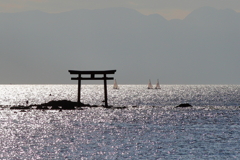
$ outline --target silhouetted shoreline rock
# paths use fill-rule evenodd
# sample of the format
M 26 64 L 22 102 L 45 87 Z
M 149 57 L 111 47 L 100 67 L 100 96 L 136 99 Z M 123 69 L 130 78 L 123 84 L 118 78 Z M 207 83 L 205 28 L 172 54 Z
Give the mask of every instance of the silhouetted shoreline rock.
M 183 103 L 185 104 L 181 104 L 175 107 L 175 108 L 179 108 L 192 107 L 192 105 L 188 103 Z
M 49 102 L 40 104 L 35 104 L 27 106 L 20 105 L 16 106 L 9 107 L 11 108 L 9 109 L 24 110 L 30 109 L 45 110 L 60 110 L 58 111 L 65 110 L 82 110 L 83 107 L 87 107 L 92 108 L 102 107 L 112 109 L 124 109 L 128 107 L 122 107 L 104 106 L 96 105 L 84 104 L 82 103 L 78 104 L 77 102 L 73 102 L 68 100 L 60 100 L 56 101 L 54 100 Z
M 52 101 L 45 103 L 26 106 L 20 106 L 22 105 L 10 107 L 10 109 L 39 109 L 43 110 L 47 109 L 54 110 L 70 110 L 81 109 L 81 107 L 92 107 L 88 104 L 84 104 L 82 103 L 78 104 L 77 102 L 73 102 L 68 100 L 61 100 L 57 101 Z

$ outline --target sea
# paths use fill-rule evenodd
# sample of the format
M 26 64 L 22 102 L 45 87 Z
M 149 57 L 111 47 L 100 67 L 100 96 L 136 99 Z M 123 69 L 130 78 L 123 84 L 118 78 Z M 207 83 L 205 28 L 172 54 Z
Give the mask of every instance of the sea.
M 73 160 L 78 159 L 82 160 L 109 159 L 109 160 L 122 159 L 137 160 L 142 159 L 146 160 L 185 159 L 240 159 L 240 85 L 161 85 L 161 89 L 147 89 L 147 85 L 119 85 L 119 89 L 113 89 L 112 85 L 107 85 L 108 93 L 108 104 L 117 107 L 128 107 L 124 109 L 118 109 L 99 107 L 91 108 L 83 107 L 83 110 L 65 110 L 61 111 L 55 110 L 38 110 L 34 109 L 26 110 L 11 110 L 10 106 L 39 104 L 55 100 L 66 100 L 77 101 L 77 85 L 52 85 L 0 85 L 0 159 L 15 160 L 20 160 L 24 159 L 29 160 L 45 159 L 52 160 Z M 104 95 L 104 90 L 103 85 L 82 85 L 81 90 L 81 102 L 92 105 L 103 105 Z M 193 107 L 180 108 L 176 106 L 183 103 L 189 103 Z

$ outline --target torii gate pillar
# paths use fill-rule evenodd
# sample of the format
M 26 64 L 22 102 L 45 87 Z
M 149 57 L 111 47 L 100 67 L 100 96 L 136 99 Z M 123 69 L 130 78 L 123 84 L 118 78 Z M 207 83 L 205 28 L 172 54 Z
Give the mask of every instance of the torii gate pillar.
M 81 80 L 104 80 L 104 93 L 105 103 L 105 107 L 108 107 L 107 96 L 107 80 L 112 80 L 115 78 L 111 77 L 107 77 L 107 74 L 113 74 L 117 71 L 115 70 L 98 71 L 83 71 L 69 70 L 70 74 L 76 74 L 79 76 L 77 77 L 71 78 L 71 80 L 78 80 L 78 99 L 77 101 L 80 106 L 81 89 Z M 95 77 L 95 75 L 100 75 L 99 74 L 104 76 L 102 77 Z M 91 77 L 82 77 L 82 75 L 88 75 Z

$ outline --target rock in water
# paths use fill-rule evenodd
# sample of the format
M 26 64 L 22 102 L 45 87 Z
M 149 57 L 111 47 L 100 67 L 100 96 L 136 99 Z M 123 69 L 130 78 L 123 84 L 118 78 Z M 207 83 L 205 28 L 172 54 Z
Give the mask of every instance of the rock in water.
M 188 103 L 183 103 L 185 104 L 181 104 L 175 107 L 176 108 L 180 107 L 183 108 L 187 107 L 191 107 L 193 106 Z

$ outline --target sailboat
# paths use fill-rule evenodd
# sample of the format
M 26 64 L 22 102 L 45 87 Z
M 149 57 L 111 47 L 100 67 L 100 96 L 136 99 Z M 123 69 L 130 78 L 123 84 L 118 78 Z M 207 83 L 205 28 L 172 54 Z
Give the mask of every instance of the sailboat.
M 159 84 L 159 80 L 157 78 L 157 81 L 155 89 L 161 89 Z
M 151 83 L 151 80 L 149 78 L 148 89 L 153 89 L 153 87 Z
M 113 89 L 119 89 L 119 87 L 118 87 L 116 79 L 115 79 L 113 87 Z

